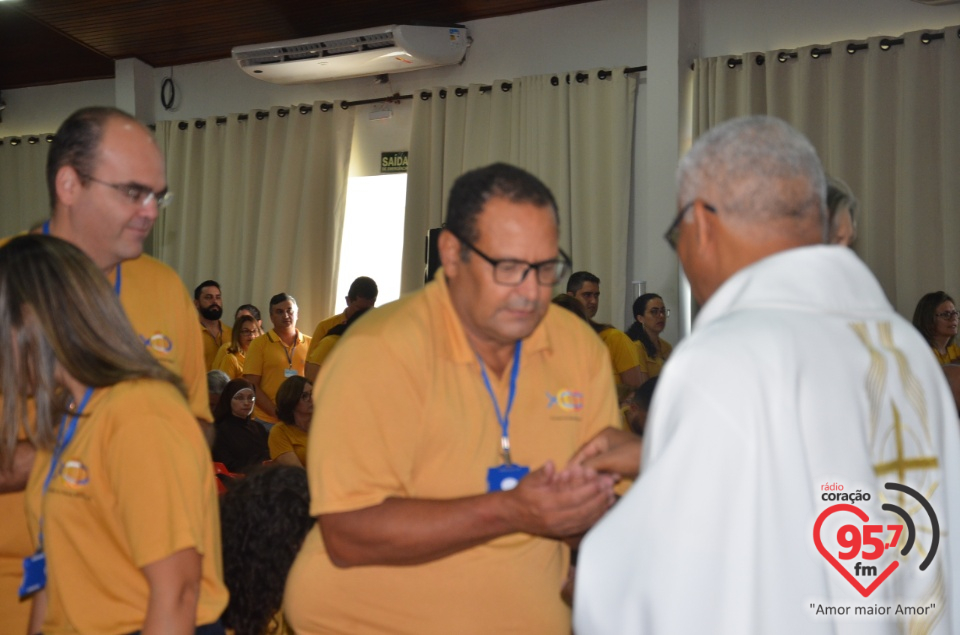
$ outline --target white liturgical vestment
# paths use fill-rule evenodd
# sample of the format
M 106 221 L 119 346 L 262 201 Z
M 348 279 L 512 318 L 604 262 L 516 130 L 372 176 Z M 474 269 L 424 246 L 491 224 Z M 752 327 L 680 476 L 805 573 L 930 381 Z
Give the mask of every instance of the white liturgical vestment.
M 960 634 L 960 438 L 957 412 L 942 372 L 921 335 L 892 309 L 874 276 L 850 249 L 817 245 L 785 251 L 762 260 L 730 277 L 704 305 L 691 335 L 675 349 L 660 378 L 647 425 L 639 479 L 621 501 L 588 533 L 579 551 L 573 621 L 577 634 L 759 635 L 782 634 L 879 635 L 917 633 Z

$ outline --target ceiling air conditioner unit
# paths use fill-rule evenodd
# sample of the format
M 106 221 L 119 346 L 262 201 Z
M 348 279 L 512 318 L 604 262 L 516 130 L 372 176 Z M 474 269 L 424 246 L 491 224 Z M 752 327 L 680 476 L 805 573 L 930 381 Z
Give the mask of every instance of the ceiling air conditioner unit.
M 232 57 L 244 72 L 257 79 L 280 84 L 315 82 L 362 76 L 401 72 L 458 63 L 463 60 L 469 43 L 468 30 L 460 25 L 446 27 L 401 25 L 382 27 L 259 45 L 240 46 L 232 49 Z

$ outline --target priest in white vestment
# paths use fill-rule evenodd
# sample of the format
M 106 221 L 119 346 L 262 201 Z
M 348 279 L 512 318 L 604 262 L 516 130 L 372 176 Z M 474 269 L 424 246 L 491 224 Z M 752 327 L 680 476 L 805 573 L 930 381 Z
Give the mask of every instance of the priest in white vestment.
M 957 414 L 943 374 L 918 332 L 895 312 L 868 268 L 847 248 L 820 245 L 824 228 L 824 176 L 812 145 L 786 123 L 767 117 L 750 117 L 721 124 L 702 137 L 679 165 L 679 215 L 667 238 L 675 247 L 701 309 L 692 334 L 675 349 L 661 376 L 647 424 L 639 478 L 627 495 L 586 535 L 578 558 L 573 624 L 578 635 L 608 634 L 960 634 L 960 438 Z M 612 435 L 584 451 L 588 464 L 629 472 L 630 442 Z

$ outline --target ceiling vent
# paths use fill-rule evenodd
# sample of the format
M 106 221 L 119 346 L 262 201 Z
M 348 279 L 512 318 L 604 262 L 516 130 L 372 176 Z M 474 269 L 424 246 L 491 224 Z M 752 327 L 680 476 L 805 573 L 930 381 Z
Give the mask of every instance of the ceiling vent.
M 460 63 L 464 58 L 470 42 L 468 30 L 461 25 L 445 27 L 429 26 L 393 25 L 384 27 L 258 45 L 240 46 L 232 49 L 232 57 L 244 72 L 257 79 L 279 84 L 305 83 L 400 72 Z

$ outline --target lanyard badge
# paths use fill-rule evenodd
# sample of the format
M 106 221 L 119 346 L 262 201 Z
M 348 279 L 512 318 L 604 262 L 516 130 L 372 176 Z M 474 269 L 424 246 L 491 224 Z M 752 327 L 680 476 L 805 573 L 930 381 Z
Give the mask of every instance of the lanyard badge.
M 43 547 L 43 516 L 42 501 L 55 474 L 60 463 L 63 453 L 73 437 L 75 432 L 77 423 L 93 392 L 93 388 L 89 387 L 86 391 L 78 409 L 68 423 L 66 414 L 61 424 L 49 471 L 43 485 L 41 503 L 41 513 L 39 521 L 38 549 L 35 553 L 25 558 L 23 562 L 23 576 L 18 595 L 23 599 L 44 588 L 46 583 L 46 562 Z
M 502 464 L 488 469 L 487 476 L 488 492 L 507 491 L 516 487 L 519 482 L 529 471 L 529 467 L 512 463 L 509 435 L 509 418 L 516 392 L 516 383 L 520 366 L 521 341 L 517 341 L 514 353 L 513 366 L 511 372 L 508 399 L 506 410 L 501 414 L 498 402 L 482 360 L 478 357 L 484 382 L 493 403 L 498 421 L 502 431 L 501 440 L 501 452 Z

